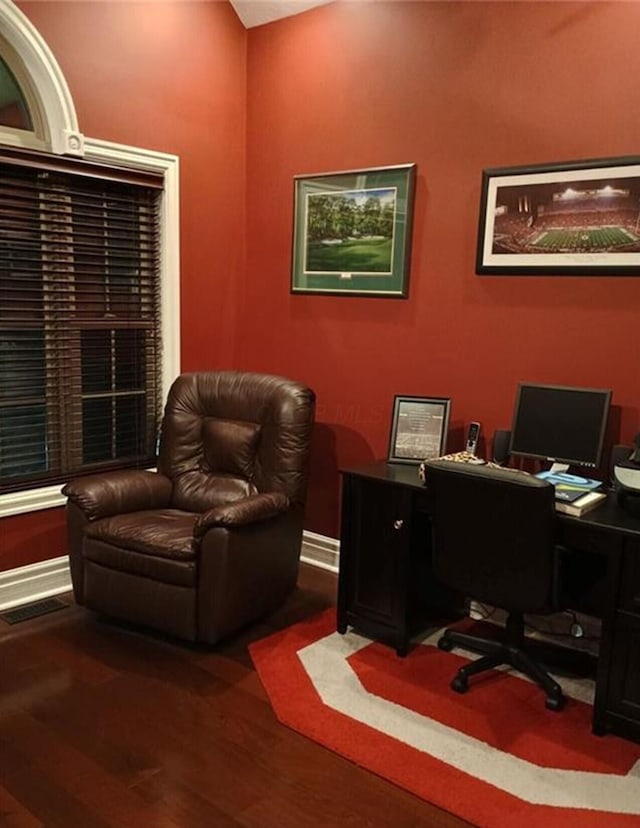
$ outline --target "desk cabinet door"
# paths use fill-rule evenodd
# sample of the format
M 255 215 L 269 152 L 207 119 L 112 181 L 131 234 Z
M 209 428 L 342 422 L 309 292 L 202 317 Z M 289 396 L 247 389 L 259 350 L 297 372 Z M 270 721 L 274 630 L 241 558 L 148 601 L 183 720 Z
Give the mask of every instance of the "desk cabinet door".
M 620 714 L 640 724 L 640 616 L 618 611 L 612 652 L 611 671 L 607 707 L 611 712 Z
M 343 542 L 348 560 L 343 561 L 346 567 L 346 600 L 349 613 L 386 625 L 400 633 L 406 622 L 406 576 L 410 547 L 411 493 L 402 487 L 385 485 L 366 479 L 346 480 L 345 491 L 346 502 L 342 518 L 348 522 L 343 528 Z
M 622 561 L 622 570 L 620 582 L 620 592 L 618 604 L 621 609 L 640 615 L 640 542 L 629 541 L 626 545 Z
M 615 615 L 615 625 L 611 655 L 610 676 L 607 709 L 640 724 L 640 543 L 632 539 L 626 543 L 622 559 L 618 605 L 619 609 Z

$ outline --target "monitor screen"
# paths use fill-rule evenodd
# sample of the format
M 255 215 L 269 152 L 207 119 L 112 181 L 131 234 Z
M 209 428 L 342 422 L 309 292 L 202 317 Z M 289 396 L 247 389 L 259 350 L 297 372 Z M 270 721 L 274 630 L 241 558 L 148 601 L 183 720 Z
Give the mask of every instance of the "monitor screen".
M 565 387 L 520 383 L 518 388 L 511 434 L 510 453 L 515 456 L 535 458 L 597 469 L 600 463 L 611 396 L 611 390 Z

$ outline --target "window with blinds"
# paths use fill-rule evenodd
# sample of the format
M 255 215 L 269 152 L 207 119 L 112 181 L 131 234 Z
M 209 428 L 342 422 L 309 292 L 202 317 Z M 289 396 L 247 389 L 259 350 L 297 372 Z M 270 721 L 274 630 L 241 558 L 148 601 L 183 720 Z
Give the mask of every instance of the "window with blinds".
M 77 160 L 2 149 L 0 153 L 0 494 L 60 482 L 77 476 L 120 467 L 142 467 L 154 463 L 155 441 L 161 413 L 160 241 L 159 224 L 162 178 L 152 173 L 124 170 Z

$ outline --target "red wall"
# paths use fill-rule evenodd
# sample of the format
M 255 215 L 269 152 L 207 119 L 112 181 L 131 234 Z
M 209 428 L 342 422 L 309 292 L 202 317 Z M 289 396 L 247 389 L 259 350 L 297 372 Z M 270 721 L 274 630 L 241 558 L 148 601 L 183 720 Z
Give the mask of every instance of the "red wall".
M 334 537 L 338 531 L 338 467 L 385 455 L 393 394 L 450 395 L 455 424 L 481 419 L 485 435 L 510 424 L 515 388 L 519 380 L 613 388 L 621 422 L 614 439 L 629 440 L 640 428 L 640 316 L 640 279 L 604 277 L 476 277 L 474 265 L 481 170 L 486 167 L 637 154 L 640 141 L 638 110 L 640 3 L 348 2 L 329 5 L 249 32 L 247 124 L 247 268 L 239 321 L 240 367 L 276 371 L 308 381 L 318 393 L 318 424 L 307 527 Z M 419 165 L 409 300 L 289 295 L 293 175 L 409 162 Z
M 44 37 L 62 69 L 74 101 L 81 131 L 87 136 L 173 153 L 180 156 L 181 216 L 181 262 L 182 366 L 185 371 L 230 366 L 233 362 L 239 276 L 244 267 L 246 33 L 229 3 L 177 2 L 168 3 L 102 2 L 59 2 L 20 2 L 20 7 Z M 62 510 L 50 510 L 0 520 L 0 571 L 66 553 Z
M 451 395 L 455 425 L 481 419 L 486 434 L 509 424 L 515 385 L 519 379 L 612 387 L 621 418 L 617 439 L 629 440 L 640 427 L 638 312 L 640 308 L 640 280 L 619 278 L 476 277 L 474 263 L 481 168 L 637 153 L 640 140 L 637 100 L 639 5 L 633 3 L 339 2 L 245 32 L 227 3 L 58 2 L 19 4 L 48 42 L 65 73 L 84 134 L 176 153 L 181 158 L 182 348 L 184 370 L 229 366 L 282 373 L 309 381 L 319 396 L 307 528 L 332 536 L 338 533 L 339 466 L 385 455 L 393 394 Z M 293 175 L 409 162 L 419 165 L 409 300 L 289 295 Z M 64 533 L 60 509 L 0 521 L 0 570 L 64 554 Z

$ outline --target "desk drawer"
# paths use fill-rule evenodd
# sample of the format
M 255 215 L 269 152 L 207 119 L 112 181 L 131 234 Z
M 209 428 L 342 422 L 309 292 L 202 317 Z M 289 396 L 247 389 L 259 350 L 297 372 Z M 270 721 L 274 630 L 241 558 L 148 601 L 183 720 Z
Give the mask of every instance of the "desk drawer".
M 626 541 L 622 559 L 622 567 L 618 602 L 619 608 L 640 616 L 640 542 L 634 541 Z
M 575 522 L 563 521 L 559 539 L 560 543 L 572 549 L 603 555 L 611 554 L 615 547 L 620 548 L 622 541 L 619 537 L 609 532 L 595 529 L 592 525 Z

